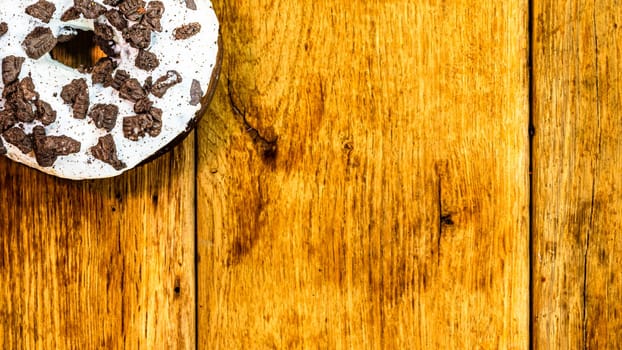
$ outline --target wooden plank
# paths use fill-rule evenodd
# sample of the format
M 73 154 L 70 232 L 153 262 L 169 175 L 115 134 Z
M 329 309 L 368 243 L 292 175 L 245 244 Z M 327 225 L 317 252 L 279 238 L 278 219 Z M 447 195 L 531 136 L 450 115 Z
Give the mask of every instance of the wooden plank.
M 534 120 L 536 131 L 534 139 L 533 222 L 533 324 L 534 348 L 550 349 L 563 348 L 617 349 L 622 347 L 622 285 L 621 280 L 622 234 L 620 158 L 622 147 L 622 121 L 619 116 L 622 89 L 619 82 L 622 75 L 620 53 L 622 49 L 619 24 L 622 20 L 622 9 L 613 0 L 601 1 L 535 1 L 533 39 Z
M 0 229 L 0 349 L 157 349 L 195 349 L 194 189 L 194 137 L 191 136 L 184 144 L 159 160 L 112 180 L 76 182 L 60 180 L 11 162 L 3 157 L 0 161 Z
M 528 156 L 527 1 L 266 1 L 214 1 L 221 22 L 225 54 L 221 82 L 208 115 L 199 127 L 198 200 L 198 329 L 200 349 L 262 349 L 267 348 L 526 349 L 529 341 Z

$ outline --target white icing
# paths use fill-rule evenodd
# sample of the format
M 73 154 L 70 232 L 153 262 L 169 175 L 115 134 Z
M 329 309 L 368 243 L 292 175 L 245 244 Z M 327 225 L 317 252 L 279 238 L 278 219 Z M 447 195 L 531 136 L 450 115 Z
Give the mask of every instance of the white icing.
M 92 31 L 94 20 L 82 19 L 61 23 L 60 16 L 73 5 L 73 0 L 55 0 L 56 10 L 49 24 L 26 14 L 24 9 L 37 0 L 15 0 L 0 7 L 0 22 L 8 22 L 9 31 L 0 38 L 0 60 L 9 55 L 25 57 L 19 79 L 30 75 L 41 100 L 48 102 L 57 113 L 57 121 L 45 127 L 47 135 L 66 135 L 81 142 L 81 152 L 65 156 L 59 156 L 52 167 L 40 167 L 35 160 L 34 153 L 24 154 L 16 147 L 3 140 L 8 152 L 7 157 L 47 173 L 68 179 L 89 179 L 115 176 L 134 167 L 169 143 L 185 130 L 201 106 L 192 106 L 190 92 L 193 79 L 200 81 L 203 89 L 206 90 L 216 62 L 218 49 L 218 21 L 209 0 L 195 0 L 197 10 L 187 9 L 184 0 L 164 0 L 165 10 L 161 21 L 163 32 L 152 32 L 150 51 L 158 56 L 160 63 L 151 73 L 134 67 L 138 50 L 129 46 L 123 39 L 121 33 L 115 29 L 115 41 L 120 54 L 118 69 L 126 70 L 142 84 L 148 76 L 152 76 L 154 82 L 170 70 L 175 70 L 182 76 L 182 82 L 170 88 L 161 99 L 150 94 L 148 98 L 154 102 L 154 106 L 163 110 L 161 133 L 156 138 L 147 135 L 138 141 L 132 141 L 124 137 L 122 129 L 122 117 L 135 115 L 132 103 L 119 97 L 118 92 L 111 87 L 104 88 L 101 84 L 91 85 L 91 74 L 83 74 L 52 59 L 49 53 L 36 61 L 28 58 L 21 45 L 25 37 L 37 26 L 48 26 L 56 36 L 67 33 L 66 27 Z M 89 86 L 90 106 L 100 103 L 118 105 L 119 111 L 116 126 L 111 132 L 116 144 L 118 158 L 127 164 L 127 168 L 117 171 L 110 165 L 94 158 L 88 150 L 97 144 L 98 138 L 107 134 L 106 130 L 97 128 L 89 117 L 83 120 L 73 119 L 71 106 L 64 103 L 60 96 L 61 88 L 78 78 L 85 78 Z M 194 22 L 202 23 L 199 34 L 184 40 L 175 40 L 172 35 L 175 28 Z M 40 122 L 24 125 L 24 130 L 28 133 Z M 110 24 L 102 15 L 98 20 Z M 4 107 L 4 100 L 0 99 L 0 109 Z M 0 91 L 5 88 L 0 80 Z

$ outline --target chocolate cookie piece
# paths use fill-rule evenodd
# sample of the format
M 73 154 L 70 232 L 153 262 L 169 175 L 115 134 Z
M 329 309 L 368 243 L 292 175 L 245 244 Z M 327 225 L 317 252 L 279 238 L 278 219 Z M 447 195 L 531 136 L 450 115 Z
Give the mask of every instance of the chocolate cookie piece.
M 147 98 L 143 98 L 135 103 L 133 108 L 134 112 L 139 114 L 144 113 L 146 113 L 150 111 L 154 103 Z
M 26 53 L 29 58 L 34 59 L 38 59 L 53 49 L 57 45 L 57 40 L 54 36 L 50 28 L 44 27 L 35 27 L 32 32 L 28 34 L 22 43 L 22 46 Z
M 132 102 L 135 102 L 147 96 L 146 91 L 142 87 L 137 79 L 131 78 L 126 81 L 119 89 L 119 96 L 124 99 L 128 100 Z
M 79 152 L 81 148 L 81 143 L 67 136 L 46 136 L 44 127 L 36 126 L 33 130 L 33 134 L 32 134 L 35 157 L 38 164 L 43 167 L 51 167 L 59 156 L 69 155 L 70 154 Z
M 130 27 L 124 30 L 122 34 L 124 39 L 133 47 L 139 49 L 145 49 L 149 47 L 151 43 L 151 30 L 142 24 L 135 24 Z
M 22 153 L 27 154 L 31 152 L 33 145 L 31 137 L 25 133 L 23 129 L 18 127 L 12 127 L 1 134 L 7 142 L 17 147 Z
M 147 131 L 150 136 L 154 137 L 158 136 L 161 132 L 162 128 L 162 119 L 163 111 L 159 108 L 153 107 L 149 110 L 148 114 L 151 116 L 152 120 L 152 124 L 151 128 Z
M 115 9 L 111 9 L 106 12 L 105 16 L 108 20 L 117 30 L 122 31 L 128 27 L 128 23 L 121 12 Z
M 191 85 L 190 94 L 191 99 L 189 103 L 189 104 L 193 106 L 194 106 L 198 105 L 201 101 L 201 99 L 204 94 L 199 81 L 195 79 L 194 78 Z
M 13 104 L 15 112 L 15 115 L 18 121 L 26 123 L 29 123 L 35 120 L 36 115 L 32 105 L 26 101 L 18 97 L 16 97 L 8 102 Z
M 112 135 L 108 134 L 104 136 L 99 138 L 97 144 L 89 149 L 93 157 L 111 165 L 116 170 L 120 170 L 125 168 L 128 166 L 123 162 L 118 159 L 116 147 Z
M 7 130 L 14 126 L 17 122 L 17 120 L 14 111 L 11 106 L 5 104 L 5 109 L 0 111 L 0 133 L 2 133 Z
M 85 18 L 90 19 L 95 19 L 107 12 L 107 8 L 93 0 L 74 0 L 74 6 Z
M 0 155 L 5 155 L 7 153 L 7 149 L 5 147 L 3 143 L 2 138 L 0 138 Z
M 153 80 L 152 76 L 148 76 L 143 84 L 143 89 L 148 92 L 150 92 L 153 85 Z
M 161 109 L 159 113 L 145 113 L 123 118 L 123 129 L 124 135 L 128 140 L 136 141 L 148 134 L 154 137 L 158 135 L 161 131 Z
M 19 89 L 19 85 L 18 81 L 16 81 L 4 86 L 4 88 L 2 92 L 2 98 L 9 100 L 11 99 L 13 95 L 17 93 Z
M 113 82 L 113 78 L 112 73 L 116 67 L 115 62 L 111 59 L 107 57 L 104 57 L 97 62 L 93 68 L 92 73 L 92 84 L 101 84 L 105 87 L 111 86 Z
M 35 103 L 36 109 L 35 115 L 37 120 L 41 121 L 42 125 L 48 125 L 56 121 L 57 112 L 53 110 L 50 104 L 46 102 L 38 99 Z
M 174 70 L 169 70 L 166 75 L 161 77 L 156 80 L 151 89 L 151 92 L 154 96 L 162 98 L 170 87 L 182 82 L 182 77 L 178 72 Z
M 12 103 L 14 107 L 16 119 L 20 122 L 29 123 L 35 120 L 36 115 L 32 105 L 22 99 L 16 98 L 9 102 Z
M 136 58 L 135 63 L 136 67 L 146 71 L 151 71 L 159 66 L 159 61 L 156 55 L 148 51 L 140 49 L 138 54 Z
M 62 15 L 61 17 L 61 21 L 67 22 L 68 21 L 74 20 L 80 18 L 80 14 L 81 14 L 80 10 L 75 7 L 71 7 L 65 11 Z
M 116 6 L 120 4 L 123 0 L 103 0 L 103 2 L 105 5 Z
M 4 85 L 7 85 L 17 80 L 21 71 L 22 65 L 26 59 L 24 57 L 20 57 L 11 55 L 6 57 L 2 61 L 2 80 Z
M 196 4 L 194 0 L 185 0 L 186 7 L 192 10 L 197 10 L 197 8 Z
M 39 0 L 39 1 L 25 8 L 25 12 L 31 16 L 39 19 L 45 23 L 49 23 L 50 20 L 56 10 L 54 3 L 43 0 Z
M 119 10 L 128 20 L 133 21 L 140 21 L 145 12 L 145 7 L 146 3 L 142 0 L 126 0 L 119 5 Z
M 143 17 L 141 23 L 150 29 L 154 31 L 160 32 L 162 31 L 162 27 L 160 22 L 163 15 L 165 9 L 164 4 L 160 1 L 152 1 L 148 3 L 148 4 Z
M 73 109 L 73 117 L 77 119 L 84 119 L 87 113 L 89 105 L 89 94 L 88 87 L 84 78 L 74 79 L 70 84 L 63 86 L 61 93 L 61 97 L 66 104 L 71 104 Z
M 111 85 L 115 90 L 119 90 L 124 83 L 131 78 L 128 72 L 120 69 L 116 71 Z
M 20 97 L 25 101 L 29 102 L 33 102 L 39 99 L 39 94 L 35 91 L 35 87 L 31 77 L 27 76 L 19 82 Z
M 201 24 L 197 22 L 193 22 L 193 23 L 186 24 L 174 29 L 173 35 L 176 40 L 183 40 L 193 36 L 200 32 L 201 28 Z
M 5 22 L 0 22 L 0 37 L 1 37 L 8 32 L 8 24 Z
M 119 111 L 118 106 L 111 104 L 95 104 L 92 108 L 88 115 L 94 122 L 96 127 L 104 129 L 109 132 L 115 127 L 117 118 Z
M 35 114 L 33 103 L 38 100 L 39 95 L 35 90 L 31 77 L 27 77 L 18 82 L 14 82 L 4 87 L 3 96 L 6 100 L 5 105 L 5 109 L 11 112 L 18 122 L 32 122 L 35 118 Z
M 109 40 L 110 41 L 114 39 L 114 33 L 113 28 L 104 23 L 96 22 L 94 24 L 94 31 L 95 35 L 105 40 Z

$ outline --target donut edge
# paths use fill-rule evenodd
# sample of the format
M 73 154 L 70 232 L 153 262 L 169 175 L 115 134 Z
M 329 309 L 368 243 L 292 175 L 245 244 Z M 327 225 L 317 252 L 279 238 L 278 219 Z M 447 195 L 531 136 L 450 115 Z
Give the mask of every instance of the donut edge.
M 220 31 L 218 32 L 218 50 L 215 63 L 212 72 L 207 90 L 200 102 L 201 108 L 195 113 L 195 117 L 190 120 L 186 127 L 186 130 L 181 133 L 167 144 L 139 163 L 133 168 L 128 170 L 128 172 L 151 162 L 174 149 L 177 145 L 187 138 L 187 137 L 196 127 L 206 112 L 212 100 L 216 90 L 219 80 L 222 67 L 223 53 L 223 43 Z

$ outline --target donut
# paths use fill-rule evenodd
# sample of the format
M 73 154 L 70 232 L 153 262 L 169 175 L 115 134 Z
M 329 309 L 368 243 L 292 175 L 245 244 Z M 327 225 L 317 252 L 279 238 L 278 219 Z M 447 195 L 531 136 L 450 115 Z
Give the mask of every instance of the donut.
M 0 84 L 0 153 L 13 160 L 51 175 L 69 179 L 92 179 L 113 177 L 142 164 L 167 151 L 187 135 L 204 112 L 213 94 L 220 69 L 219 23 L 209 0 L 171 0 L 165 1 L 129 0 L 14 0 L 0 6 L 0 57 L 2 68 L 2 80 Z M 78 38 L 88 38 L 92 49 L 100 53 L 100 57 L 88 66 L 73 67 L 58 60 L 53 53 L 62 45 L 69 48 L 76 44 Z

